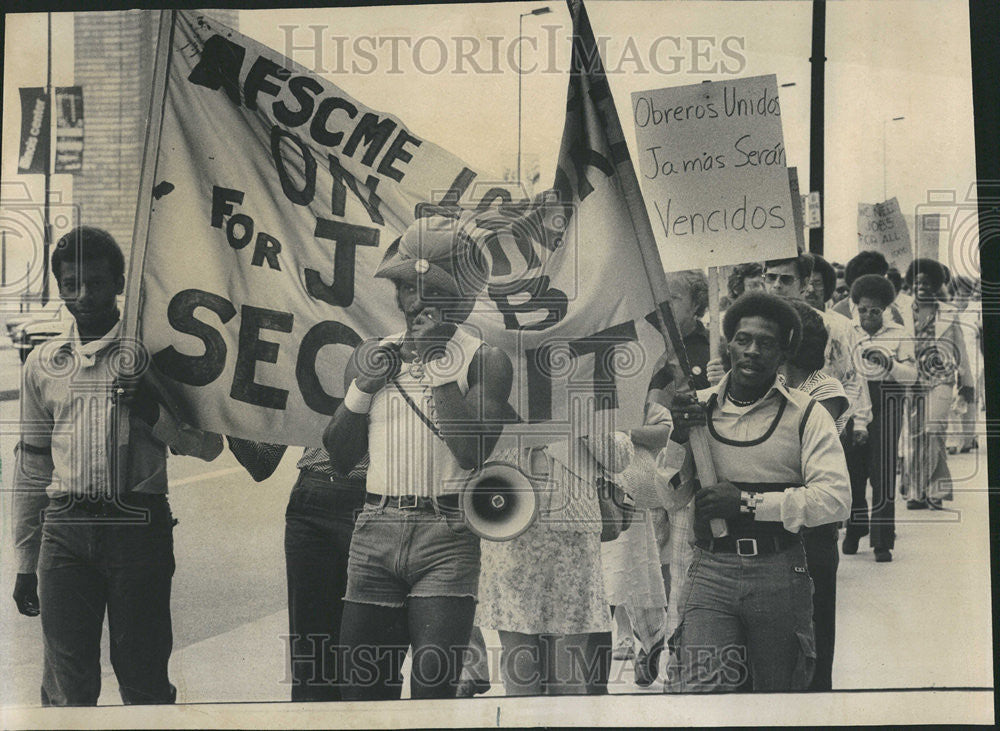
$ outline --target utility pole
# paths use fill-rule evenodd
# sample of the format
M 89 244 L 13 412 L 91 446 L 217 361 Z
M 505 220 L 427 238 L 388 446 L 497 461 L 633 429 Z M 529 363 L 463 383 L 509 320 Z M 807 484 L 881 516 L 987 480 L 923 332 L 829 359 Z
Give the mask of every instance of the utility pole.
M 43 215 L 43 241 L 41 303 L 43 307 L 49 302 L 49 269 L 50 251 L 52 243 L 52 230 L 50 220 L 50 182 L 52 170 L 52 155 L 55 141 L 52 134 L 52 126 L 55 116 L 55 111 L 53 107 L 52 82 L 52 23 L 51 12 L 47 12 L 47 58 L 46 95 L 46 104 L 49 110 L 49 127 L 45 132 L 49 139 L 48 154 L 45 161 Z
M 825 106 L 825 36 L 826 0 L 813 0 L 811 67 L 810 164 L 810 191 L 818 191 L 821 219 L 825 223 L 827 218 L 824 212 L 825 204 L 824 186 Z M 824 250 L 823 226 L 809 229 L 809 252 L 822 255 Z

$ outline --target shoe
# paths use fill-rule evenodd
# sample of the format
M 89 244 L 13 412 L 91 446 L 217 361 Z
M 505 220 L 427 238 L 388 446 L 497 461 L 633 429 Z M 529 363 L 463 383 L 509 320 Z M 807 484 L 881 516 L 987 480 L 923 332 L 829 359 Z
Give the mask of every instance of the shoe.
M 929 497 L 925 499 L 927 509 L 936 510 L 944 510 L 941 500 Z
M 892 562 L 892 555 L 890 550 L 886 549 L 880 550 L 875 550 L 875 562 Z
M 914 500 L 910 499 L 912 500 L 908 500 L 906 506 L 908 510 L 914 510 L 927 509 L 928 507 L 926 500 Z
M 471 698 L 479 694 L 483 694 L 489 691 L 491 687 L 490 681 L 481 679 L 465 678 L 459 684 L 456 693 L 456 698 Z
M 644 688 L 649 686 L 657 679 L 659 670 L 659 661 L 664 645 L 662 638 L 656 643 L 648 654 L 646 652 L 644 648 L 640 647 L 639 652 L 634 664 L 634 678 L 637 685 Z
M 860 536 L 846 535 L 842 545 L 842 552 L 846 555 L 854 555 L 858 552 Z
M 958 448 L 954 446 L 948 446 L 946 449 L 948 455 L 954 455 L 958 453 Z
M 633 637 L 627 636 L 620 639 L 614 648 L 612 656 L 614 660 L 627 660 L 635 658 L 634 644 Z

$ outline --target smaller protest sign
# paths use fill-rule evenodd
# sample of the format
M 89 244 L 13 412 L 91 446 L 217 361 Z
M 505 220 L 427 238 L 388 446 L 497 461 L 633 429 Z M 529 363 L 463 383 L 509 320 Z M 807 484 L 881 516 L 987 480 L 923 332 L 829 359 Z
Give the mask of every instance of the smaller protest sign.
M 897 200 L 894 196 L 885 202 L 873 204 L 858 203 L 858 241 L 859 251 L 877 251 L 883 254 L 891 267 L 904 271 L 913 258 L 909 232 Z

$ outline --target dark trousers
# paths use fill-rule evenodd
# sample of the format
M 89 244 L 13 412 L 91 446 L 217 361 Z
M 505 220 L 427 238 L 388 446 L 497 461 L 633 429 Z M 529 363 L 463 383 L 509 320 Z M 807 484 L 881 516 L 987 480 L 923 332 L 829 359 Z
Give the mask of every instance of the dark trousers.
M 869 382 L 873 419 L 868 428 L 869 437 L 868 444 L 860 447 L 852 447 L 847 456 L 852 488 L 852 513 L 847 528 L 848 534 L 859 537 L 870 534 L 871 545 L 876 550 L 890 550 L 894 548 L 895 530 L 894 522 L 895 512 L 896 465 L 902 418 L 903 393 L 895 383 Z M 870 512 L 865 493 L 869 480 L 872 487 L 872 498 Z
M 322 701 L 341 700 L 335 649 L 339 642 L 350 545 L 356 515 L 364 503 L 365 488 L 362 480 L 335 479 L 303 469 L 292 491 L 286 511 L 285 546 L 292 681 L 291 701 Z
M 802 536 L 806 554 L 808 570 L 814 586 L 813 601 L 813 619 L 815 636 L 816 656 L 815 670 L 809 689 L 813 691 L 832 690 L 832 669 L 834 653 L 836 620 L 836 579 L 839 562 L 838 531 L 834 523 L 810 529 L 802 529 Z
M 854 426 L 852 418 L 845 428 L 843 434 L 842 443 L 844 447 L 850 481 L 852 500 L 851 514 L 847 522 L 846 531 L 849 536 L 862 537 L 869 534 L 869 508 L 867 500 L 867 487 L 870 470 L 870 454 L 869 445 L 854 445 L 853 440 Z
M 870 528 L 871 544 L 875 550 L 893 549 L 895 540 L 895 516 L 896 466 L 902 418 L 903 395 L 891 395 L 884 386 L 872 392 L 873 422 L 869 428 L 870 456 L 869 460 L 872 489 Z
M 816 655 L 813 626 L 813 587 L 803 546 L 795 545 L 779 552 L 747 558 L 733 553 L 713 553 L 696 546 L 680 605 L 682 609 L 680 622 L 669 642 L 671 653 L 665 686 L 667 692 L 734 692 L 738 691 L 777 692 L 808 689 L 814 672 Z
M 96 705 L 101 690 L 100 645 L 105 609 L 108 617 L 111 660 L 124 704 L 170 704 L 176 699 L 176 690 L 168 679 L 168 662 L 172 647 L 170 592 L 174 570 L 172 518 L 166 496 L 130 496 L 127 501 L 148 511 L 145 518 L 132 517 L 136 522 L 125 524 L 123 515 L 97 515 L 68 500 L 54 500 L 45 511 L 38 568 L 44 659 L 41 699 L 44 705 L 63 706 Z

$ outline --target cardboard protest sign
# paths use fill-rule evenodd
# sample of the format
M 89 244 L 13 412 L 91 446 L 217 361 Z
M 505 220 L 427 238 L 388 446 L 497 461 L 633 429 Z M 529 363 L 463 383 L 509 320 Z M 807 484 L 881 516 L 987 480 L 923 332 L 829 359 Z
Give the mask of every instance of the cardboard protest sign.
M 142 275 L 141 339 L 174 396 L 197 426 L 241 438 L 285 444 L 320 445 L 322 431 L 344 396 L 343 374 L 352 349 L 365 338 L 403 332 L 405 325 L 391 282 L 372 276 L 390 245 L 418 215 L 478 210 L 474 239 L 489 264 L 490 278 L 468 323 L 483 340 L 508 352 L 517 369 L 512 403 L 525 423 L 558 432 L 571 418 L 616 417 L 616 429 L 638 423 L 653 366 L 665 346 L 648 319 L 655 308 L 612 166 L 616 148 L 591 130 L 592 101 L 578 95 L 571 99 L 555 186 L 529 201 L 480 176 L 444 149 L 413 134 L 398 117 L 372 109 L 284 56 L 196 12 L 178 11 L 175 16 Z M 579 165 L 576 152 L 589 150 L 588 162 Z
M 890 266 L 905 271 L 913 257 L 908 229 L 896 198 L 894 197 L 882 203 L 868 204 L 858 203 L 858 239 L 859 251 L 878 251 L 884 255 Z
M 776 77 L 769 75 L 632 93 L 632 108 L 636 128 L 639 179 L 662 259 L 673 270 L 732 264 L 795 256 L 797 249 L 793 204 L 791 199 Z

